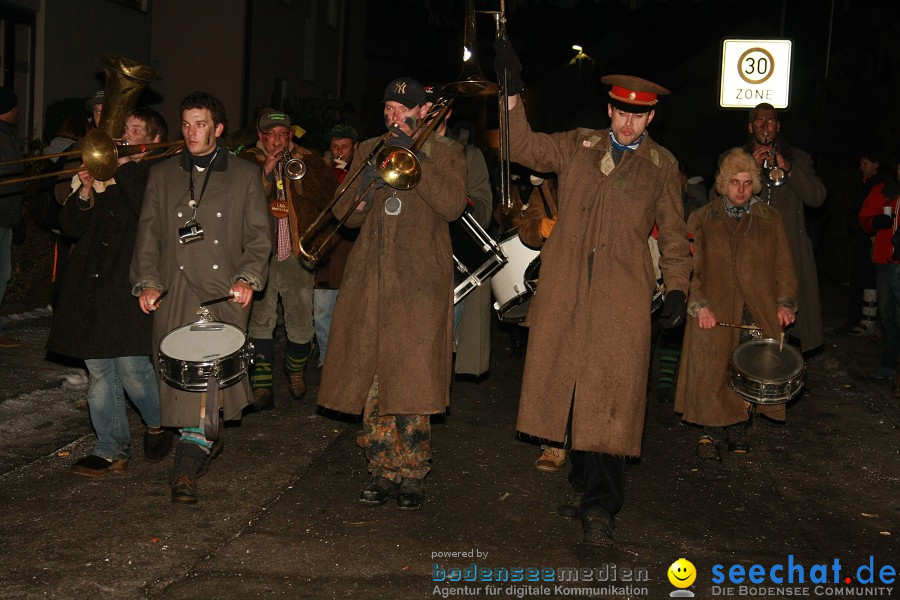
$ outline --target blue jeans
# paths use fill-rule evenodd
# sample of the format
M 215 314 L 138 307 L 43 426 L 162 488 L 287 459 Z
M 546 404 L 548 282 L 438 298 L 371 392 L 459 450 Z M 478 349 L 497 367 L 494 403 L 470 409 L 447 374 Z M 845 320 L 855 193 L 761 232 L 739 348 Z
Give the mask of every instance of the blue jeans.
M 335 304 L 338 296 L 339 290 L 335 289 L 313 289 L 313 316 L 315 332 L 315 336 L 319 346 L 319 354 L 318 363 L 321 368 L 324 363 L 332 319 Z
M 158 382 L 152 364 L 148 356 L 129 356 L 123 357 L 84 360 L 90 375 L 90 381 L 87 398 L 91 419 L 97 438 L 93 455 L 113 460 L 128 459 L 131 454 L 131 436 L 126 407 L 125 392 L 138 410 L 147 427 L 158 427 L 160 423 L 160 408 Z

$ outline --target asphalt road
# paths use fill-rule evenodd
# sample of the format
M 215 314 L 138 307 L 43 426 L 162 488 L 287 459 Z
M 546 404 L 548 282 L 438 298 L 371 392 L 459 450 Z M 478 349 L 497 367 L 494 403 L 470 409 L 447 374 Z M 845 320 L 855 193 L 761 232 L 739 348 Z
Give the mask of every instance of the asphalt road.
M 93 438 L 87 414 L 72 405 L 85 392 L 77 385 L 75 366 L 46 359 L 43 349 L 50 318 L 38 315 L 8 326 L 8 333 L 23 340 L 23 347 L 0 355 L 0 598 L 423 598 L 467 596 L 513 598 L 663 598 L 675 591 L 666 574 L 680 556 L 692 562 L 698 575 L 690 589 L 697 598 L 814 597 L 868 593 L 887 597 L 898 586 L 878 581 L 900 558 L 898 407 L 889 385 L 864 376 L 878 363 L 879 345 L 874 339 L 829 335 L 825 352 L 808 361 L 808 387 L 790 407 L 786 426 L 759 419 L 750 431 L 751 455 L 728 455 L 721 464 L 701 463 L 693 454 L 699 430 L 679 423 L 670 406 L 649 399 L 643 457 L 629 463 L 625 507 L 619 516 L 614 543 L 600 547 L 581 544 L 579 523 L 557 517 L 556 506 L 571 497 L 564 473 L 539 473 L 532 467 L 540 449 L 515 437 L 515 416 L 522 365 L 505 330 L 494 328 L 491 374 L 480 381 L 454 381 L 451 413 L 433 424 L 434 468 L 427 481 L 425 508 L 410 514 L 390 504 L 372 509 L 357 504 L 358 491 L 368 482 L 362 451 L 354 445 L 358 424 L 320 416 L 314 408 L 319 373 L 308 368 L 309 395 L 303 402 L 290 401 L 279 371 L 275 411 L 250 416 L 224 431 L 225 449 L 199 484 L 200 503 L 195 507 L 172 506 L 166 481 L 170 461 L 152 465 L 142 461 L 140 422 L 132 420 L 135 449 L 127 473 L 91 480 L 71 474 L 71 462 L 92 450 Z M 823 284 L 828 332 L 838 323 L 841 290 Z M 566 567 L 580 568 L 578 581 L 559 581 Z M 522 581 L 493 581 L 498 570 Z M 864 584 L 871 566 L 876 582 Z

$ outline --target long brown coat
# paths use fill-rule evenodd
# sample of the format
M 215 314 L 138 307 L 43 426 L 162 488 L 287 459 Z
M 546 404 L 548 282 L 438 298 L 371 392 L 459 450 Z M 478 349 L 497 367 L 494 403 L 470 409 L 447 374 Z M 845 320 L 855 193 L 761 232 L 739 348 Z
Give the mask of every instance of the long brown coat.
M 727 363 L 739 342 L 741 329 L 722 327 L 701 330 L 695 317 L 699 308 L 708 307 L 720 322 L 741 323 L 745 305 L 763 332 L 763 337 L 778 339 L 781 331 L 776 309 L 781 306 L 796 308 L 797 282 L 788 241 L 780 214 L 775 208 L 758 201 L 739 221 L 725 214 L 722 199 L 718 198 L 695 212 L 688 218 L 688 230 L 693 236 L 694 267 L 689 300 L 689 312 L 678 379 L 675 408 L 688 422 L 709 426 L 725 426 L 748 420 L 746 402 L 731 389 Z M 757 409 L 772 418 L 784 420 L 785 409 L 783 405 L 759 405 Z
M 655 221 L 659 226 L 660 264 L 669 289 L 687 291 L 692 264 L 682 210 L 680 174 L 673 155 L 646 136 L 634 155 L 627 155 L 605 176 L 601 170 L 601 160 L 611 160 L 608 130 L 596 131 L 581 129 L 555 134 L 532 133 L 520 103 L 510 113 L 511 159 L 540 172 L 557 172 L 559 184 L 559 219 L 541 253 L 541 279 L 531 305 L 531 323 L 517 427 L 526 434 L 562 442 L 572 408 L 572 448 L 633 457 L 640 454 L 646 399 L 647 366 L 649 361 L 650 304 L 656 282 L 647 239 Z
M 192 170 L 186 155 L 170 158 L 152 168 L 144 198 L 130 275 L 134 296 L 148 286 L 168 290 L 168 294 L 153 313 L 153 338 L 154 360 L 162 337 L 176 327 L 199 320 L 197 313 L 200 302 L 226 296 L 237 278 L 245 278 L 257 292 L 265 286 L 271 249 L 271 233 L 268 208 L 260 181 L 258 167 L 229 153 L 221 144 L 220 154 L 212 164 L 207 187 L 201 198 L 200 193 L 206 173 Z M 205 394 L 180 391 L 160 380 L 162 424 L 166 426 L 201 426 L 200 411 Z M 177 232 L 190 217 L 188 179 L 191 173 L 194 177 L 195 197 L 200 200 L 197 219 L 204 229 L 205 239 L 189 244 L 179 244 Z M 239 419 L 242 409 L 251 401 L 247 377 L 225 389 L 221 395 L 225 420 Z M 222 302 L 208 307 L 213 319 L 237 325 L 245 332 L 250 313 L 235 302 Z
M 398 215 L 387 215 L 384 203 L 393 190 L 386 185 L 373 193 L 363 210 L 356 210 L 346 225 L 362 228 L 349 257 L 334 312 L 327 360 L 324 367 L 318 401 L 322 407 L 353 415 L 361 413 L 375 373 L 378 377 L 381 414 L 426 414 L 443 412 L 448 402 L 452 351 L 453 262 L 448 223 L 460 216 L 466 204 L 466 163 L 460 144 L 441 136 L 432 136 L 423 146 L 422 176 L 418 185 L 412 190 L 395 192 L 403 205 Z M 341 217 L 355 200 L 359 185 L 358 178 L 334 208 L 335 215 Z M 377 140 L 367 140 L 356 150 L 355 157 L 367 157 Z

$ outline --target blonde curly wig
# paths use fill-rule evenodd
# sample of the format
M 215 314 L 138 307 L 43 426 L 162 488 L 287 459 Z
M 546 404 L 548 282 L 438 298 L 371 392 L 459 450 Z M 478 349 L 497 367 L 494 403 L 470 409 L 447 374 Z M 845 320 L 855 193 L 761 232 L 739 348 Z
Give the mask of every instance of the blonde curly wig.
M 749 172 L 752 178 L 754 194 L 759 194 L 762 188 L 762 182 L 760 178 L 760 170 L 754 158 L 742 148 L 736 147 L 728 151 L 721 163 L 715 179 L 715 188 L 718 194 L 722 196 L 726 195 L 729 183 L 735 174 L 743 172 Z

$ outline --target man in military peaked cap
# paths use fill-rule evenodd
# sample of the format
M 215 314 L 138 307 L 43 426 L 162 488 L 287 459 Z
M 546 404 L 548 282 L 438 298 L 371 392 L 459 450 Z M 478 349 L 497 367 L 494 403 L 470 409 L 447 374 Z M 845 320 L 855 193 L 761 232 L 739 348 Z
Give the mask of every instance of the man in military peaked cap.
M 612 536 L 615 515 L 624 503 L 625 457 L 640 455 L 645 412 L 647 372 L 650 349 L 651 302 L 656 282 L 647 237 L 655 223 L 659 228 L 660 265 L 668 293 L 659 323 L 672 328 L 683 322 L 692 261 L 683 218 L 679 168 L 672 154 L 651 139 L 646 130 L 666 89 L 636 76 L 610 75 L 601 80 L 610 86 L 608 112 L 612 125 L 606 130 L 579 129 L 551 134 L 532 132 L 518 94 L 523 88 L 520 63 L 506 41 L 499 40 L 495 65 L 500 76 L 505 70 L 510 94 L 510 158 L 538 172 L 557 172 L 560 192 L 558 220 L 541 253 L 541 282 L 530 307 L 530 341 L 525 364 L 517 426 L 519 431 L 538 439 L 563 442 L 569 422 L 572 468 L 568 479 L 581 496 L 579 503 L 560 505 L 560 515 L 580 519 L 586 543 L 606 543 Z

